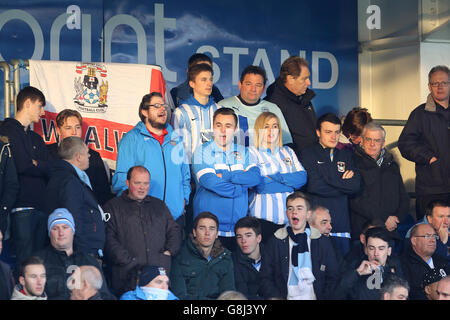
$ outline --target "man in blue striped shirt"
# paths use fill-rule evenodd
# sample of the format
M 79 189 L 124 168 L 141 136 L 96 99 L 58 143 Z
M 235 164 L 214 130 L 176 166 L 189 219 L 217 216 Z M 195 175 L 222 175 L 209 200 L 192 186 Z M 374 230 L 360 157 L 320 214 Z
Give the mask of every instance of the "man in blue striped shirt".
M 174 129 L 179 135 L 183 137 L 184 146 L 189 163 L 191 162 L 192 155 L 197 147 L 212 140 L 212 136 L 213 116 L 215 111 L 220 107 L 214 101 L 211 95 L 213 84 L 213 69 L 207 64 L 202 63 L 193 66 L 189 69 L 188 74 L 189 84 L 193 90 L 193 94 L 190 95 L 189 98 L 183 101 L 180 107 L 176 108 L 172 118 L 172 124 Z

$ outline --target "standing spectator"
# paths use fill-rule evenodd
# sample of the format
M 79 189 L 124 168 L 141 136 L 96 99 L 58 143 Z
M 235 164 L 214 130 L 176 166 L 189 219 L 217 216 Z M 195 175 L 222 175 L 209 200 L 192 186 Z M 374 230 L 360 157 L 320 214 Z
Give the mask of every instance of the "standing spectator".
M 307 173 L 299 162 L 295 153 L 291 148 L 282 145 L 283 135 L 280 124 L 280 120 L 274 113 L 268 112 L 262 112 L 255 121 L 254 132 L 254 146 L 249 147 L 250 158 L 250 162 L 257 165 L 261 173 L 262 179 L 260 184 L 250 190 L 250 198 L 249 215 L 260 219 L 262 226 L 262 236 L 266 241 L 277 229 L 282 228 L 287 221 L 285 204 L 287 196 L 304 185 L 307 180 Z
M 167 122 L 167 113 L 162 95 L 157 92 L 153 92 L 143 97 L 138 111 L 141 121 L 130 131 L 120 141 L 117 159 L 116 171 L 113 177 L 113 190 L 120 196 L 127 188 L 126 184 L 127 172 L 132 166 L 144 166 L 150 173 L 152 182 L 147 194 L 165 202 L 175 220 L 184 228 L 185 222 L 184 210 L 189 201 L 190 189 L 190 170 L 186 160 L 182 140 L 174 134 L 172 127 Z
M 126 184 L 129 188 L 123 192 L 121 196 L 110 200 L 105 206 L 105 210 L 111 214 L 111 219 L 106 225 L 106 235 L 105 254 L 112 267 L 112 282 L 111 286 L 117 296 L 121 296 L 124 292 L 135 289 L 139 272 L 145 265 L 159 265 L 170 271 L 171 263 L 171 257 L 177 254 L 181 244 L 181 228 L 174 220 L 167 206 L 160 199 L 147 195 L 150 187 L 150 174 L 146 168 L 141 166 L 134 166 L 128 170 Z
M 238 247 L 233 254 L 234 273 L 235 279 L 236 289 L 247 297 L 252 300 L 259 300 L 263 299 L 261 288 L 261 282 L 260 271 L 262 260 L 263 244 L 261 243 L 262 237 L 261 232 L 261 226 L 258 219 L 251 217 L 243 217 L 236 222 L 235 229 L 236 239 Z
M 320 117 L 317 122 L 317 128 L 316 132 L 319 138 L 319 142 L 309 147 L 302 150 L 301 155 L 299 159 L 309 175 L 306 189 L 314 205 L 320 205 L 329 209 L 333 223 L 333 233 L 330 234 L 335 246 L 344 257 L 350 248 L 350 222 L 348 202 L 348 197 L 360 191 L 361 177 L 354 165 L 352 157 L 352 153 L 347 150 L 342 150 L 336 149 L 341 128 L 341 123 L 338 117 L 333 114 L 329 113 Z
M 111 187 L 109 175 L 109 168 L 106 167 L 99 153 L 89 147 L 89 168 L 85 170 L 85 171 L 89 178 L 94 193 L 100 205 L 103 205 L 114 196 L 111 191 Z M 58 146 L 66 137 L 73 136 L 82 138 L 82 116 L 78 111 L 70 109 L 61 110 L 56 117 L 56 132 L 58 135 L 58 143 L 49 144 L 47 147 L 53 158 L 59 159 L 58 152 Z
M 70 300 L 103 300 L 101 295 L 99 291 L 102 287 L 103 281 L 102 276 L 100 272 L 97 268 L 93 266 L 88 265 L 84 266 L 77 267 L 68 280 L 67 284 L 68 288 L 71 292 Z
M 426 300 L 426 297 L 423 285 L 424 275 L 432 269 L 443 270 L 446 274 L 450 274 L 450 268 L 445 259 L 435 253 L 436 247 L 437 234 L 431 226 L 426 224 L 417 224 L 411 231 L 411 245 L 406 247 L 401 258 L 402 260 L 402 267 L 407 280 L 411 287 L 410 295 L 410 299 L 415 300 Z
M 194 218 L 203 211 L 209 211 L 218 216 L 220 222 L 219 227 L 219 234 L 222 244 L 233 252 L 235 245 L 234 232 L 234 224 L 241 218 L 247 215 L 248 207 L 248 189 L 260 183 L 261 179 L 260 172 L 256 164 L 251 163 L 247 149 L 232 142 L 237 123 L 237 118 L 233 110 L 229 108 L 220 108 L 213 114 L 214 132 L 213 140 L 199 147 L 196 151 L 193 158 L 193 171 L 196 178 L 197 188 L 194 198 Z
M 182 300 L 214 300 L 223 292 L 229 290 L 235 290 L 235 286 L 233 264 L 230 251 L 222 246 L 218 238 L 219 220 L 215 215 L 209 212 L 201 212 L 194 220 L 193 231 L 183 245 L 179 253 L 174 260 L 170 277 L 172 282 L 171 287 L 174 294 Z
M 50 180 L 46 189 L 46 211 L 50 213 L 57 208 L 66 208 L 73 216 L 78 227 L 78 231 L 75 236 L 75 243 L 78 249 L 87 253 L 99 260 L 103 260 L 103 254 L 105 239 L 105 229 L 104 222 L 108 219 L 99 205 L 92 190 L 89 178 L 85 172 L 89 165 L 89 149 L 81 138 L 74 136 L 68 136 L 60 144 L 58 148 L 58 153 L 61 159 L 54 162 Z
M 282 145 L 292 144 L 292 138 L 282 112 L 276 104 L 260 99 L 266 88 L 267 77 L 265 70 L 258 66 L 249 65 L 242 71 L 239 83 L 238 83 L 240 94 L 220 101 L 219 105 L 233 109 L 238 117 L 238 122 L 239 132 L 237 136 L 238 140 L 238 144 L 244 145 L 248 147 L 253 144 L 253 140 L 254 134 L 253 130 L 256 120 L 261 113 L 266 112 L 270 112 L 274 114 L 278 117 L 280 126 L 279 129 L 282 134 Z
M 0 135 L 8 137 L 12 156 L 14 160 L 20 186 L 18 195 L 11 211 L 11 238 L 16 251 L 17 263 L 21 262 L 35 251 L 44 247 L 46 243 L 46 220 L 47 216 L 44 212 L 44 194 L 48 176 L 48 165 L 49 155 L 42 137 L 29 128 L 30 124 L 40 122 L 40 117 L 44 115 L 45 97 L 39 89 L 29 86 L 22 89 L 17 96 L 17 111 L 14 118 L 6 118 L 0 127 Z
M 214 102 L 213 96 L 211 96 L 213 84 L 213 69 L 207 64 L 197 64 L 188 69 L 188 80 L 193 92 L 188 99 L 184 100 L 182 105 L 175 109 L 172 119 L 173 127 L 176 133 L 182 136 L 185 149 L 189 163 L 191 163 L 192 156 L 197 147 L 212 140 L 213 132 L 213 117 L 216 110 L 221 107 Z
M 11 299 L 12 300 L 47 300 L 47 296 L 44 291 L 45 286 L 46 282 L 46 270 L 43 262 L 40 258 L 35 256 L 31 256 L 23 261 L 20 267 L 19 284 L 15 286 Z
M 449 106 L 450 92 L 450 69 L 446 66 L 435 66 L 430 71 L 428 75 L 428 86 L 430 93 L 427 98 L 426 103 L 422 104 L 412 111 L 398 141 L 398 147 L 403 157 L 415 163 L 416 177 L 415 183 L 416 199 L 416 217 L 417 221 L 421 220 L 425 214 L 425 209 L 428 203 L 432 200 L 442 200 L 450 202 L 450 136 L 449 132 L 450 114 Z
M 11 269 L 9 265 L 2 261 L 0 261 L 0 300 L 9 300 L 13 291 L 14 285 L 14 280 L 13 275 Z M 3 246 L 3 235 L 1 231 L 0 232 L 0 254 L 1 254 Z
M 8 222 L 11 209 L 12 209 L 19 191 L 19 184 L 15 164 L 12 155 L 8 138 L 4 136 L 0 136 L 0 230 L 4 235 L 8 228 Z
M 169 279 L 166 271 L 163 267 L 151 266 L 147 266 L 142 269 L 139 278 L 139 283 L 134 291 L 129 291 L 121 296 L 120 300 L 179 300 L 169 289 Z
M 67 285 L 70 276 L 77 267 L 87 265 L 93 266 L 101 272 L 100 265 L 96 259 L 82 251 L 74 247 L 75 222 L 71 213 L 66 208 L 58 208 L 48 216 L 48 235 L 50 239 L 50 246 L 34 254 L 43 260 L 47 274 L 47 279 L 45 287 L 45 291 L 49 300 L 69 300 L 71 292 Z M 103 300 L 115 299 L 106 286 L 102 273 L 102 285 L 100 291 Z
M 355 239 L 359 237 L 363 225 L 368 221 L 378 219 L 384 221 L 387 230 L 391 232 L 396 232 L 397 226 L 408 215 L 409 207 L 409 198 L 405 188 L 398 164 L 395 161 L 392 155 L 384 148 L 385 144 L 385 137 L 386 133 L 383 127 L 372 122 L 363 127 L 361 146 L 355 146 L 354 157 L 355 166 L 362 176 L 362 190 L 350 199 L 350 211 L 352 238 Z
M 385 280 L 381 286 L 380 292 L 381 296 L 381 300 L 407 300 L 409 292 L 409 285 L 407 281 L 395 275 L 391 275 L 388 279 Z
M 179 107 L 184 101 L 189 98 L 192 93 L 192 89 L 189 84 L 189 80 L 187 80 L 176 87 L 172 88 L 170 91 L 175 108 Z M 212 69 L 212 60 L 208 55 L 200 53 L 195 53 L 189 58 L 188 63 L 187 73 L 189 77 L 189 70 L 193 65 L 202 64 L 208 64 Z M 223 97 L 218 88 L 213 84 L 211 95 L 213 99 L 216 103 L 223 99 Z
M 281 109 L 288 126 L 293 139 L 295 153 L 299 156 L 302 149 L 317 142 L 317 137 L 315 131 L 315 127 L 317 120 L 315 111 L 311 101 L 316 95 L 312 90 L 307 87 L 311 84 L 310 78 L 310 72 L 308 66 L 308 62 L 304 59 L 297 56 L 292 56 L 284 61 L 281 67 L 279 76 L 273 84 L 269 86 L 265 100 L 274 103 Z
M 338 265 L 337 258 L 329 238 L 321 236 L 319 231 L 306 225 L 310 214 L 310 203 L 303 193 L 297 191 L 287 197 L 286 212 L 289 224 L 283 228 L 277 230 L 267 243 L 261 268 L 261 278 L 262 290 L 264 298 L 278 298 L 292 300 L 322 300 L 331 298 L 333 290 L 338 279 Z
M 366 108 L 357 107 L 348 112 L 343 121 L 342 126 L 342 131 L 339 137 L 339 142 L 335 148 L 341 149 L 345 148 L 351 151 L 358 145 L 362 142 L 362 133 L 365 125 L 372 121 L 371 115 Z

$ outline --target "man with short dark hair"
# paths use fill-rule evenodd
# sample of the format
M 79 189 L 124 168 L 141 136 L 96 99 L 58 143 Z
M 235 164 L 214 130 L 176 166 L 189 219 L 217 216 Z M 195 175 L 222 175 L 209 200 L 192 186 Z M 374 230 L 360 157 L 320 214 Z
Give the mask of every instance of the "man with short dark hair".
M 105 230 L 104 223 L 108 218 L 99 205 L 92 189 L 89 178 L 85 171 L 89 166 L 89 149 L 81 138 L 74 136 L 68 136 L 60 144 L 58 148 L 58 153 L 61 159 L 54 162 L 50 179 L 46 189 L 46 209 L 49 214 L 57 208 L 65 208 L 71 212 L 78 227 L 78 231 L 75 236 L 75 243 L 78 249 L 87 253 L 100 260 L 103 258 L 103 252 L 105 240 Z
M 434 229 L 429 224 L 418 224 L 411 229 L 410 239 L 411 245 L 407 246 L 406 247 L 401 257 L 403 270 L 408 281 L 411 287 L 410 294 L 410 299 L 415 300 L 426 300 L 426 297 L 423 284 L 424 275 L 432 269 L 443 270 L 446 274 L 450 274 L 450 268 L 445 259 L 435 253 L 436 247 L 436 241 L 438 237 Z
M 292 56 L 284 61 L 281 67 L 279 76 L 276 80 L 267 90 L 267 97 L 264 99 L 277 105 L 281 110 L 285 118 L 294 143 L 294 150 L 299 158 L 299 156 L 302 149 L 317 142 L 317 137 L 315 131 L 315 127 L 317 120 L 315 111 L 311 101 L 316 95 L 312 90 L 307 87 L 311 84 L 309 77 L 310 73 L 307 60 L 296 56 Z
M 332 294 L 338 278 L 338 265 L 337 258 L 330 239 L 322 236 L 318 230 L 307 225 L 307 220 L 311 214 L 310 203 L 305 194 L 297 190 L 286 198 L 286 213 L 289 224 L 283 228 L 277 230 L 266 244 L 261 269 L 261 285 L 264 298 L 278 298 L 292 300 L 323 300 L 332 298 Z
M 398 147 L 403 157 L 415 163 L 416 175 L 415 185 L 416 197 L 416 218 L 419 222 L 425 214 L 426 205 L 432 200 L 442 200 L 450 202 L 450 137 L 449 133 L 450 113 L 449 105 L 450 97 L 450 71 L 448 66 L 434 66 L 430 71 L 428 77 L 428 86 L 430 93 L 427 98 L 426 103 L 422 104 L 412 111 L 398 141 Z
M 238 84 L 239 88 L 240 94 L 220 101 L 219 105 L 233 109 L 238 117 L 238 122 L 239 132 L 237 136 L 239 144 L 246 146 L 253 145 L 253 132 L 256 120 L 259 115 L 264 112 L 272 112 L 278 117 L 280 121 L 283 140 L 283 145 L 292 144 L 292 138 L 282 112 L 277 105 L 268 101 L 260 99 L 266 88 L 267 77 L 265 70 L 258 66 L 249 65 L 243 70 Z
M 20 266 L 19 283 L 15 287 L 12 295 L 11 300 L 47 300 L 47 297 L 44 291 L 46 280 L 46 270 L 43 262 L 40 258 L 35 256 L 31 256 L 23 261 Z
M 189 84 L 189 80 L 187 80 L 176 87 L 172 88 L 170 91 L 171 95 L 176 108 L 180 106 L 184 100 L 188 99 L 192 93 L 192 89 Z M 212 69 L 212 62 L 211 58 L 207 55 L 202 53 L 195 53 L 189 58 L 188 63 L 187 73 L 189 73 L 189 69 L 193 66 L 197 64 L 208 64 Z M 223 99 L 223 97 L 218 88 L 213 84 L 211 95 L 216 103 Z
M 106 233 L 105 254 L 111 265 L 111 287 L 117 296 L 121 296 L 125 292 L 135 289 L 138 276 L 141 269 L 147 265 L 158 265 L 170 271 L 171 265 L 171 258 L 178 253 L 182 239 L 181 228 L 174 220 L 168 208 L 162 200 L 148 195 L 148 190 L 151 184 L 150 172 L 144 166 L 134 166 L 128 170 L 126 184 L 128 188 L 118 197 L 114 198 L 105 204 L 104 209 L 111 214 L 111 218 L 106 225 Z
M 316 132 L 320 141 L 302 150 L 299 159 L 308 174 L 308 181 L 306 186 L 306 190 L 314 205 L 320 205 L 329 209 L 333 225 L 333 231 L 330 235 L 332 240 L 343 257 L 350 250 L 350 221 L 348 204 L 349 196 L 356 194 L 360 189 L 361 177 L 354 165 L 351 152 L 344 149 L 340 150 L 336 148 L 341 128 L 341 123 L 339 118 L 331 112 L 322 116 L 318 119 Z
M 11 232 L 18 264 L 35 251 L 44 247 L 46 242 L 46 215 L 44 211 L 44 194 L 48 176 L 48 163 L 49 159 L 48 152 L 42 137 L 30 129 L 30 124 L 40 122 L 40 117 L 45 114 L 44 107 L 46 103 L 45 97 L 41 91 L 34 87 L 29 86 L 20 90 L 17 96 L 17 110 L 14 118 L 6 118 L 0 127 L 0 135 L 8 137 L 12 155 L 14 160 L 20 187 L 16 200 L 11 211 Z
M 248 213 L 248 189 L 259 184 L 261 179 L 259 168 L 254 164 L 250 163 L 248 150 L 243 146 L 232 143 L 237 123 L 237 116 L 231 108 L 220 108 L 214 113 L 213 122 L 214 131 L 213 140 L 198 147 L 193 158 L 193 171 L 196 177 L 197 189 L 193 200 L 194 217 L 204 211 L 212 212 L 219 217 L 219 235 L 224 246 L 233 251 L 236 244 L 234 238 L 234 224 Z
M 99 153 L 91 148 L 89 148 L 89 168 L 85 170 L 85 171 L 88 176 L 94 193 L 100 205 L 103 205 L 107 201 L 113 197 L 109 175 L 109 168 L 106 167 Z M 58 152 L 58 146 L 66 137 L 75 136 L 82 138 L 82 116 L 78 111 L 70 109 L 61 110 L 56 117 L 56 124 L 57 142 L 52 144 L 47 145 L 48 150 L 53 158 L 59 159 Z
M 339 299 L 360 300 L 380 300 L 380 291 L 381 285 L 385 279 L 394 274 L 403 278 L 403 273 L 399 258 L 391 255 L 392 251 L 389 234 L 385 228 L 376 227 L 367 230 L 366 235 L 365 255 L 363 259 L 354 260 L 358 263 L 351 262 L 350 265 L 357 265 L 357 269 L 351 268 L 344 270 L 341 274 L 341 278 L 336 289 L 335 298 Z
M 385 280 L 381 286 L 380 292 L 381 300 L 407 300 L 409 292 L 409 285 L 407 281 L 395 275 L 391 275 L 388 279 Z
M 237 221 L 234 228 L 238 247 L 236 249 L 233 253 L 234 272 L 235 278 L 236 290 L 244 295 L 251 300 L 259 300 L 263 299 L 261 288 L 260 267 L 261 269 L 263 247 L 262 240 L 262 232 L 260 223 L 258 218 L 246 216 Z
M 218 238 L 219 222 L 218 218 L 213 214 L 209 212 L 201 212 L 194 220 L 192 233 L 184 243 L 179 253 L 174 259 L 170 276 L 171 282 L 171 287 L 174 294 L 182 300 L 207 300 L 216 299 L 222 293 L 228 290 L 235 290 L 235 286 L 233 264 L 230 251 L 222 246 Z
M 184 228 L 185 222 L 185 207 L 189 202 L 190 190 L 190 169 L 187 161 L 182 139 L 174 133 L 172 126 L 168 122 L 167 113 L 162 95 L 157 91 L 143 96 L 138 109 L 138 113 L 141 121 L 120 140 L 115 173 L 112 180 L 113 189 L 119 197 L 127 188 L 126 182 L 129 169 L 134 166 L 143 166 L 150 172 L 152 183 L 148 191 L 148 195 L 162 200 L 168 207 L 174 219 Z

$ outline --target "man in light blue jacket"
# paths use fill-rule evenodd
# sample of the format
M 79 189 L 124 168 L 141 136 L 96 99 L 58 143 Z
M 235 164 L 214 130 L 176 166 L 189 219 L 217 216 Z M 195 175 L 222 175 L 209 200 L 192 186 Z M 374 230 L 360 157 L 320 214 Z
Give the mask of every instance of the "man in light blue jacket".
M 123 137 L 119 144 L 115 173 L 112 182 L 114 192 L 120 195 L 127 187 L 125 182 L 128 169 L 139 164 L 149 170 L 152 182 L 149 189 L 149 195 L 160 199 L 166 203 L 173 217 L 183 229 L 185 223 L 184 208 L 188 204 L 190 192 L 190 170 L 185 155 L 182 139 L 174 133 L 173 129 L 167 122 L 167 107 L 160 93 L 154 92 L 144 96 L 139 107 L 139 114 L 141 121 Z

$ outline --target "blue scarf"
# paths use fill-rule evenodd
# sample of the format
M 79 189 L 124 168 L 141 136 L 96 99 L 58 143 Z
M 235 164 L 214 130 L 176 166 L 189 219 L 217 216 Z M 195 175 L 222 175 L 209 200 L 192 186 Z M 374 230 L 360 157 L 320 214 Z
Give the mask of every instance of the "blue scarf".
M 293 267 L 292 270 L 292 275 L 290 279 L 289 286 L 297 286 L 300 282 L 308 284 L 313 284 L 311 283 L 316 279 L 312 273 L 312 268 L 311 255 L 308 248 L 308 244 L 307 240 L 311 232 L 309 228 L 306 228 L 304 233 L 302 233 L 295 235 L 294 234 L 290 225 L 287 229 L 288 234 L 290 238 L 294 243 L 291 253 L 291 259 Z
M 299 266 L 298 265 L 298 258 L 299 254 L 301 254 L 305 252 L 308 252 L 307 236 L 308 236 L 310 232 L 308 231 L 311 229 L 305 229 L 305 233 L 294 234 L 291 227 L 289 226 L 288 225 L 287 230 L 288 234 L 290 238 L 295 244 L 292 249 L 291 253 L 292 265 L 295 267 Z

